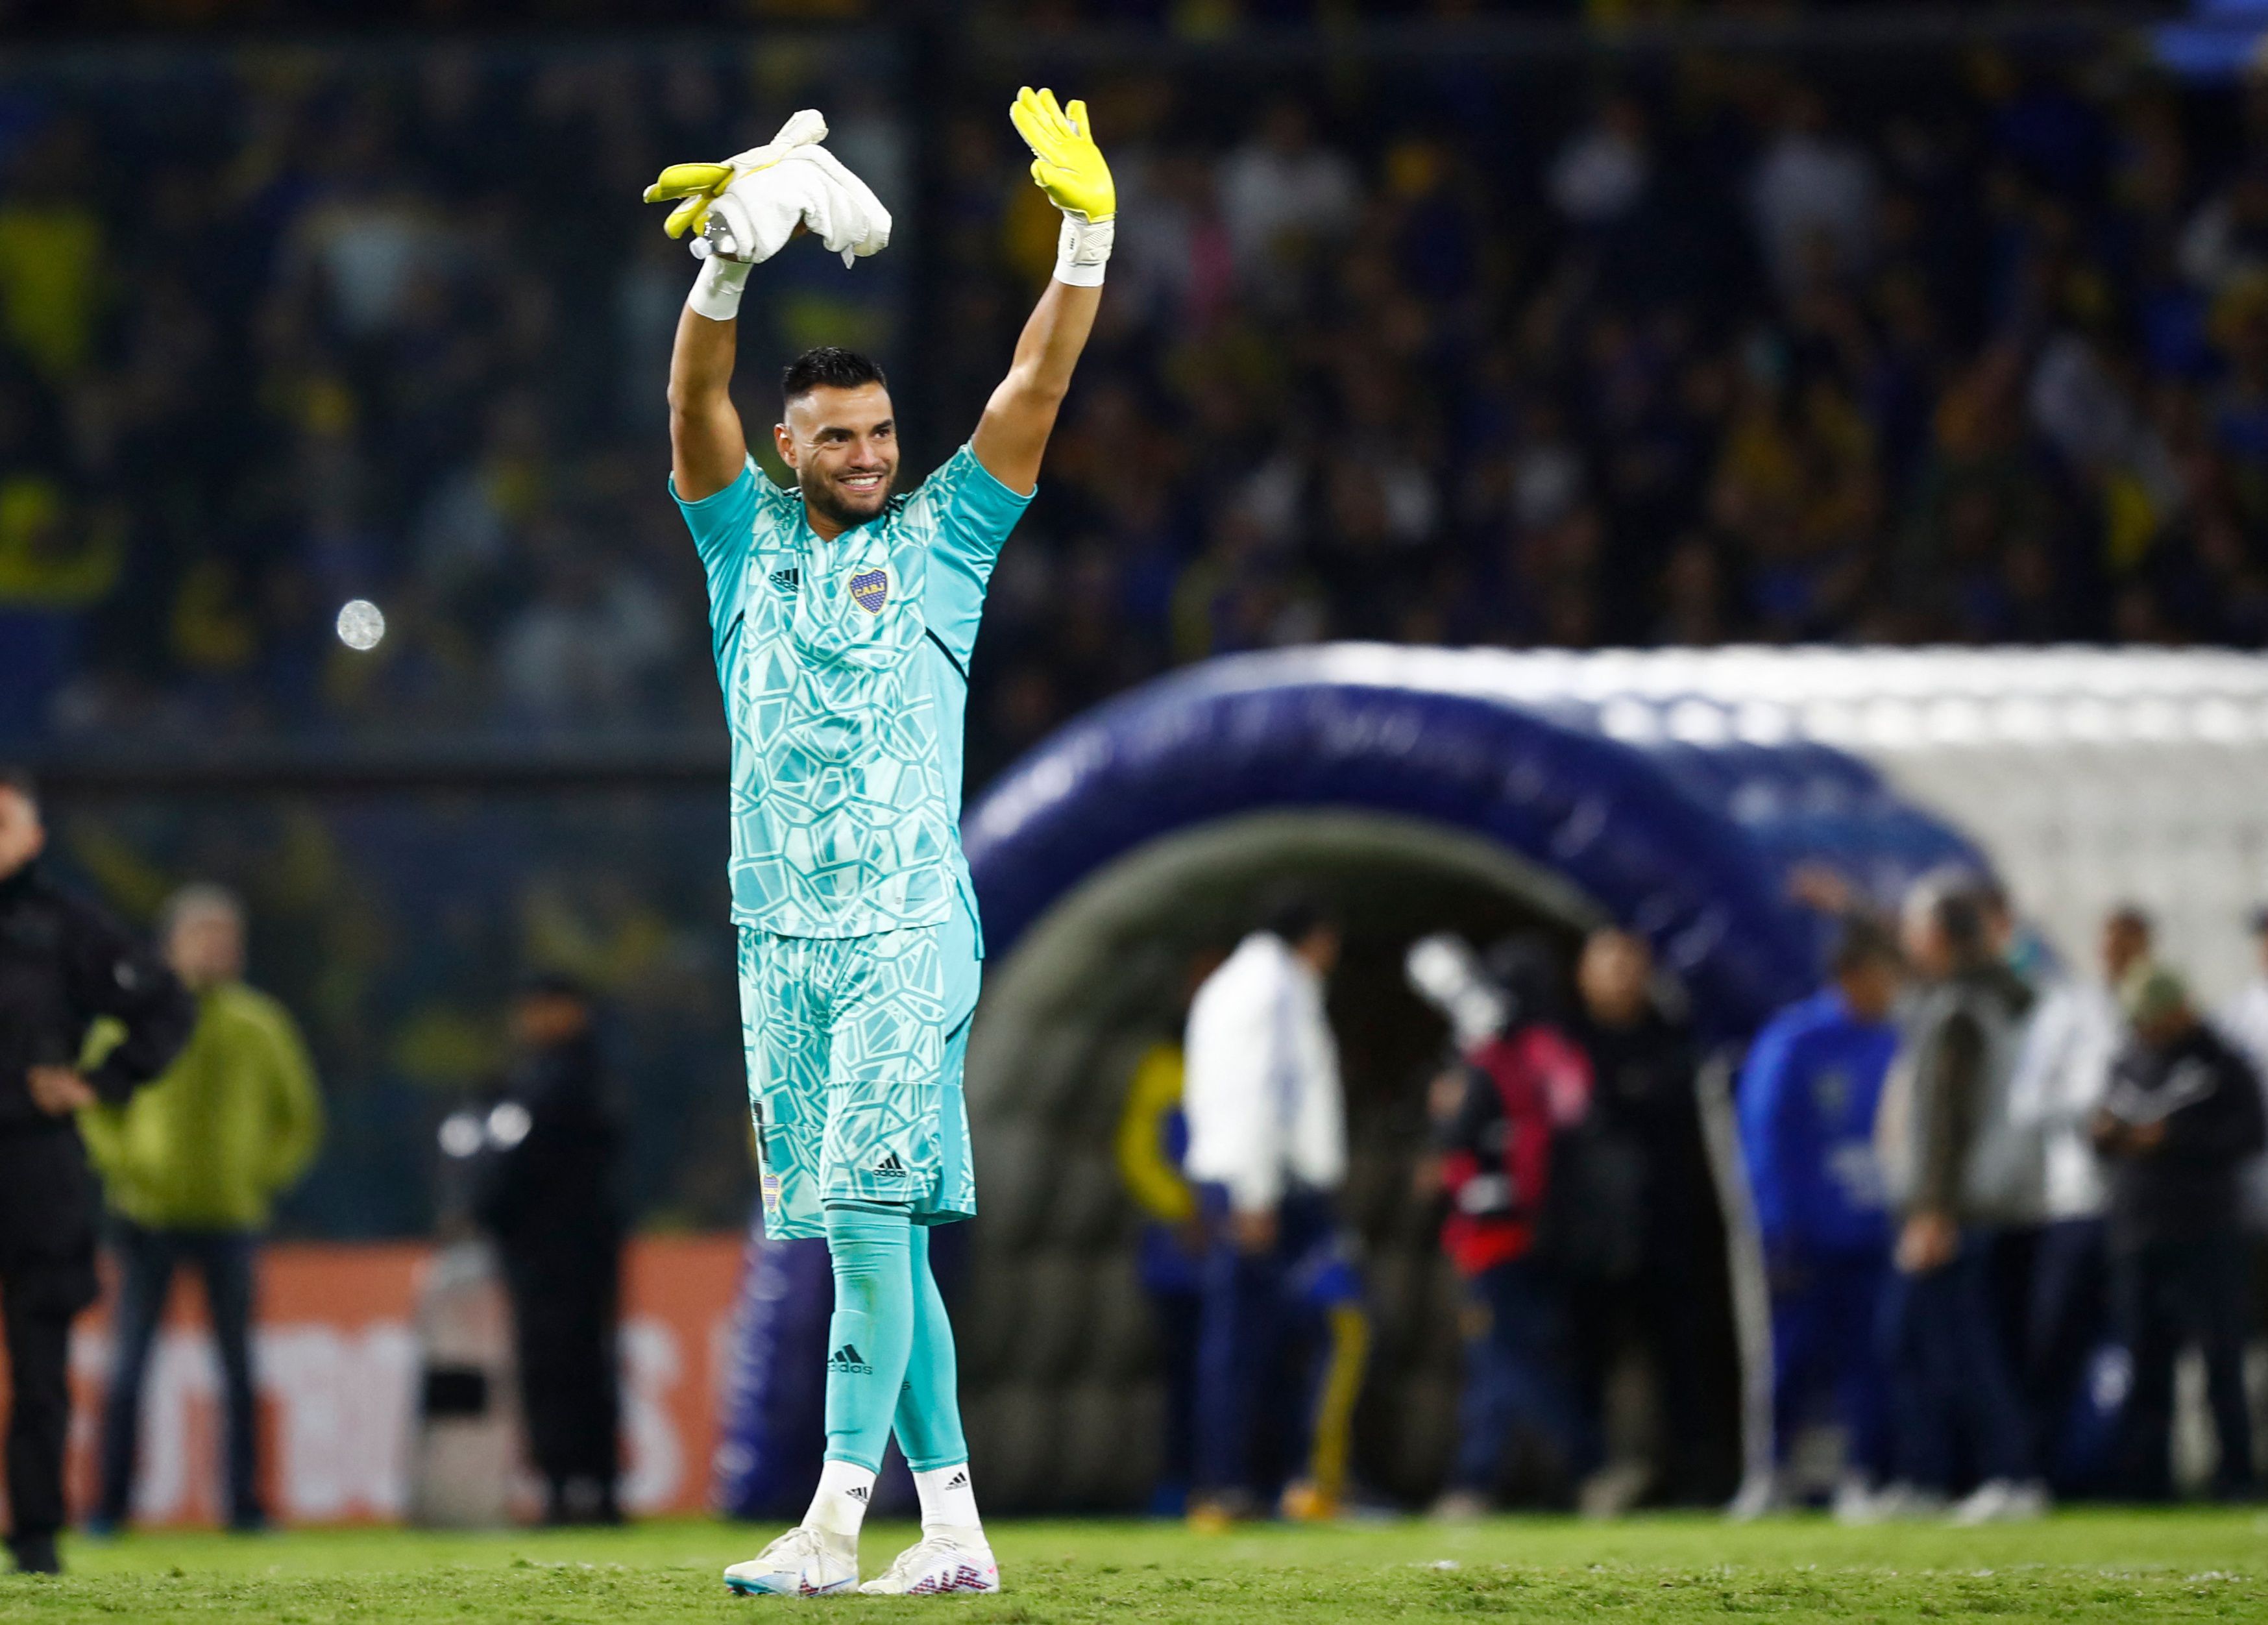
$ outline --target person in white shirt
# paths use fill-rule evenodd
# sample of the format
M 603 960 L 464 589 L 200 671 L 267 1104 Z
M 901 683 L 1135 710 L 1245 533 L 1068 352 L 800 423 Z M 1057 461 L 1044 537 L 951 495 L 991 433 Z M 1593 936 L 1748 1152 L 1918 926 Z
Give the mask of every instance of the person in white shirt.
M 1346 157 L 1316 141 L 1312 114 L 1298 102 L 1286 98 L 1268 107 L 1252 137 L 1221 160 L 1217 184 L 1219 204 L 1239 272 L 1264 292 L 1298 262 L 1302 250 L 1314 244 L 1333 242 L 1352 232 L 1361 210 L 1362 196 L 1359 175 Z
M 2102 981 L 2072 974 L 2047 980 L 2025 1033 L 2010 1091 L 2009 1115 L 2039 1138 L 2043 1217 L 2032 1254 L 2024 1343 L 2025 1387 L 2033 1424 L 2035 1460 L 2053 1482 L 2061 1439 L 2088 1361 L 2109 1326 L 2108 1268 L 2103 1227 L 2108 1185 L 2088 1131 L 2126 1031 L 2116 989 L 2151 956 L 2154 926 L 2143 910 L 2131 905 L 2116 908 L 2103 919 L 2098 949 Z
M 1285 894 L 1197 992 L 1186 1029 L 1183 1107 L 1189 1137 L 1184 1168 L 1197 1194 L 1209 1239 L 1203 1274 L 1193 1524 L 1217 1528 L 1266 1503 L 1255 1445 L 1265 1406 L 1291 1399 L 1309 1447 L 1281 1496 L 1286 1516 L 1329 1517 L 1337 1510 L 1346 1478 L 1347 1434 L 1368 1341 L 1359 1280 L 1331 1202 L 1345 1176 L 1346 1134 L 1336 1049 L 1325 1010 L 1324 985 L 1341 949 L 1338 924 L 1318 901 L 1303 894 Z M 1289 1363 L 1313 1345 L 1315 1330 L 1327 1334 L 1320 1379 Z
M 2255 908 L 2248 920 L 2259 955 L 2260 974 L 2220 1010 L 2214 1021 L 2225 1036 L 2250 1059 L 2268 1089 L 2268 905 Z M 2268 1232 L 2268 1154 L 2254 1158 L 2246 1172 L 2243 1197 L 2243 1218 L 2246 1227 L 2257 1234 Z

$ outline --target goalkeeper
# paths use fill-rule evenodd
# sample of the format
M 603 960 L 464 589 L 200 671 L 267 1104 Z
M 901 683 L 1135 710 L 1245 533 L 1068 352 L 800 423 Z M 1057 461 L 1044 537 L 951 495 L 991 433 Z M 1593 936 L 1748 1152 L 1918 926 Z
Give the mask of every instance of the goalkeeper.
M 1024 89 L 1010 114 L 1035 156 L 1032 175 L 1064 214 L 1057 268 L 968 443 L 907 496 L 894 496 L 901 451 L 883 372 L 864 356 L 822 347 L 789 364 L 774 442 L 797 487 L 783 490 L 756 471 L 730 396 L 738 307 L 752 268 L 805 229 L 850 260 L 887 244 L 889 217 L 870 191 L 818 144 L 826 129 L 817 114 L 799 114 L 772 143 L 721 165 L 675 165 L 647 196 L 676 201 L 672 234 L 692 232 L 703 265 L 676 333 L 669 390 L 674 489 L 707 571 L 713 640 L 732 737 L 732 888 L 747 1070 L 769 1234 L 828 1239 L 835 1275 L 821 1482 L 803 1523 L 725 1575 L 741 1593 L 813 1595 L 858 1585 L 857 1536 L 893 1426 L 920 1491 L 923 1538 L 863 1591 L 904 1593 L 998 1590 L 998 1570 L 976 1512 L 958 1408 L 953 1337 L 929 1263 L 927 1226 L 970 1217 L 976 1203 L 961 1076 L 983 955 L 974 898 L 957 835 L 968 665 L 997 551 L 1030 500 L 1047 441 L 1094 318 L 1113 234 L 1116 193 L 1081 104 Z

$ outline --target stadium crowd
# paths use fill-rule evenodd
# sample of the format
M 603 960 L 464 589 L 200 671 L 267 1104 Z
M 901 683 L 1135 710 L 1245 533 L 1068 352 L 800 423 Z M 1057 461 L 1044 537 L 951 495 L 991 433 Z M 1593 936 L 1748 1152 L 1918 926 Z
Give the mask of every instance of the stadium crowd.
M 1689 57 L 1602 77 L 1422 57 L 1407 74 L 1344 74 L 1300 95 L 1214 94 L 1205 70 L 1103 72 L 1088 86 L 1126 201 L 1111 299 L 1032 515 L 1004 563 L 975 674 L 970 770 L 978 781 L 1078 708 L 1169 665 L 1219 651 L 1322 636 L 1561 645 L 1783 641 L 2267 640 L 2268 98 L 2185 87 L 2109 48 L 2100 56 Z M 705 727 L 712 709 L 696 572 L 660 496 L 659 365 L 689 264 L 634 201 L 661 161 L 734 150 L 779 106 L 824 102 L 845 151 L 901 210 L 901 252 L 841 275 L 814 253 L 769 273 L 752 349 L 849 333 L 883 354 L 923 406 L 913 449 L 939 454 L 974 415 L 1054 230 L 1019 176 L 990 82 L 953 78 L 920 129 L 828 52 L 432 48 L 372 56 L 208 52 L 136 78 L 15 67 L 0 84 L 0 736 L 284 736 Z M 379 600 L 394 631 L 369 658 L 340 648 L 331 617 L 352 596 Z

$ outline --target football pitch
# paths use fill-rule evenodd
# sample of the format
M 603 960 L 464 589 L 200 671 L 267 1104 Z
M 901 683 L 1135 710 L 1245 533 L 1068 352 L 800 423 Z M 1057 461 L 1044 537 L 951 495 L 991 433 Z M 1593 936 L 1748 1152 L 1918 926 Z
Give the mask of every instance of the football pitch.
M 997 1523 L 992 1534 L 1008 1588 L 1001 1596 L 968 1599 L 736 1599 L 721 1588 L 719 1570 L 755 1551 L 771 1532 L 688 1520 L 596 1533 L 449 1534 L 387 1531 L 298 1532 L 246 1539 L 159 1533 L 67 1548 L 73 1572 L 59 1580 L 0 1576 L 0 1618 L 9 1621 L 256 1621 L 283 1625 L 366 1622 L 720 1621 L 808 1607 L 847 1621 L 943 1610 L 961 1621 L 1339 1621 L 1443 1618 L 1696 1620 L 1740 1616 L 1898 1620 L 1979 1614 L 2029 1620 L 2268 1619 L 2268 1510 L 2071 1512 L 2038 1525 L 1964 1532 L 1921 1525 L 1848 1531 L 1820 1518 L 1791 1518 L 1734 1528 L 1709 1517 L 1660 1517 L 1605 1526 L 1557 1519 L 1512 1519 L 1445 1527 L 1412 1520 L 1315 1527 L 1268 1526 L 1201 1537 L 1174 1525 L 1102 1521 Z M 866 1570 L 878 1571 L 911 1533 L 905 1526 L 875 1526 L 863 1542 Z

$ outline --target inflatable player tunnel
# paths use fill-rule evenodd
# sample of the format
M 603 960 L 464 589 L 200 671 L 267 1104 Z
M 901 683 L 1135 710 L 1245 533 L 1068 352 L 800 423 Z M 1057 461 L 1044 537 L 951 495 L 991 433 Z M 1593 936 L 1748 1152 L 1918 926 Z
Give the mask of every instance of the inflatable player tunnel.
M 983 1195 L 958 1299 L 965 1402 L 988 1503 L 1050 1509 L 1139 1507 L 1159 1467 L 1161 1406 L 1152 1313 L 1133 1270 L 1139 1217 L 1119 1186 L 1112 1145 L 1130 1076 L 1145 1048 L 1177 1034 L 1194 968 L 1247 930 L 1259 893 L 1295 876 L 1335 899 L 1349 932 L 1330 998 L 1347 1077 L 1352 1162 L 1344 1212 L 1362 1239 L 1377 1335 L 1353 1448 L 1358 1479 L 1413 1501 L 1437 1489 L 1450 1450 L 1458 1359 L 1457 1288 L 1433 1249 L 1432 1216 L 1408 1193 L 1426 1079 L 1442 1055 L 1443 1028 L 1404 989 L 1400 960 L 1418 935 L 1449 928 L 1481 943 L 1527 930 L 1571 951 L 1587 927 L 1618 921 L 1653 942 L 1665 986 L 1710 1040 L 1737 1043 L 1775 1008 L 1815 987 L 1824 923 L 1788 899 L 1791 866 L 1823 859 L 1878 896 L 1939 863 L 1982 861 L 1961 834 L 1901 798 L 1872 766 L 1788 724 L 1789 703 L 1712 697 L 1696 661 L 1339 645 L 1228 658 L 1159 680 L 1075 721 L 1019 762 L 967 816 L 964 831 L 988 938 L 987 987 L 972 1040 L 968 1083 Z
M 2083 960 L 2103 910 L 2132 900 L 2153 910 L 2166 954 L 2215 1003 L 2257 972 L 2246 915 L 2268 892 L 2268 659 L 2231 651 L 1763 649 L 1527 654 L 1344 645 L 1230 658 L 1169 677 L 1077 720 L 1013 767 L 968 814 L 964 833 L 985 915 L 990 963 L 968 1073 L 982 1193 L 978 1222 L 941 1233 L 939 1259 L 954 1274 L 965 1397 L 986 1504 L 1004 1511 L 1138 1508 L 1158 1473 L 1162 1408 L 1155 1320 L 1134 1274 L 1139 1222 L 1116 1175 L 1112 1140 L 1138 1058 L 1177 1033 L 1193 971 L 1240 936 L 1262 891 L 1300 876 L 1335 893 L 1351 931 L 1330 1001 L 1345 1064 L 1353 1154 L 1344 1209 L 1361 1239 L 1376 1338 L 1353 1439 L 1357 1479 L 1409 1503 L 1433 1493 L 1449 1453 L 1458 1357 L 1457 1288 L 1435 1254 L 1432 1215 L 1408 1193 L 1424 1087 L 1446 1035 L 1403 987 L 1400 956 L 1416 935 L 1448 928 L 1479 942 L 1521 931 L 1571 951 L 1587 926 L 1615 919 L 1653 941 L 1670 996 L 1729 1055 L 1771 1008 L 1813 985 L 1823 926 L 1786 898 L 1790 867 L 1817 858 L 1885 901 L 1918 870 L 1987 857 L 2051 949 Z M 792 1517 L 808 1496 L 818 1423 L 810 1374 L 825 1322 L 825 1261 L 776 1261 L 757 1246 L 718 1475 L 720 1505 Z

